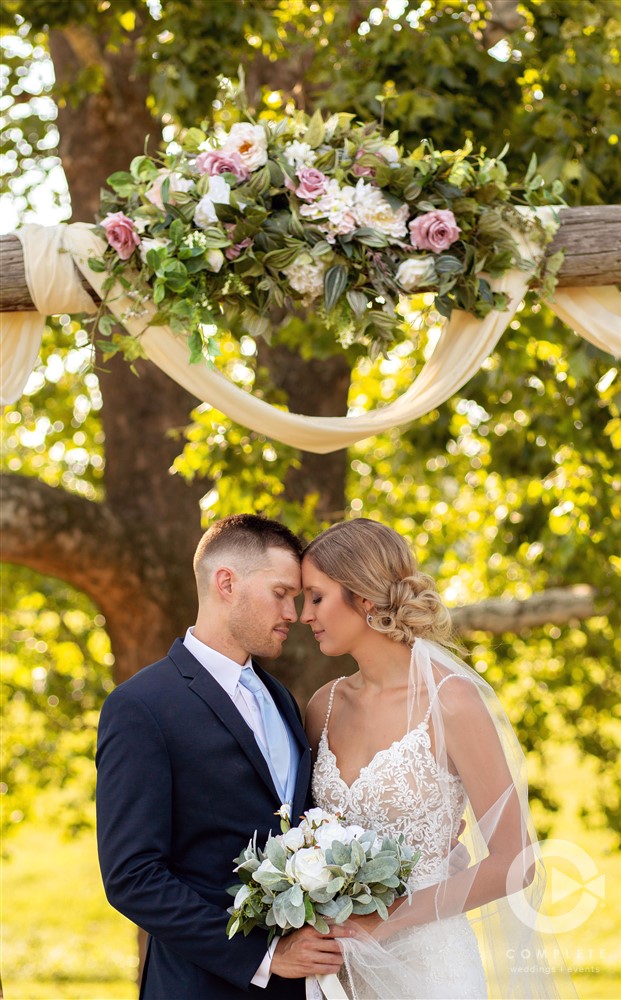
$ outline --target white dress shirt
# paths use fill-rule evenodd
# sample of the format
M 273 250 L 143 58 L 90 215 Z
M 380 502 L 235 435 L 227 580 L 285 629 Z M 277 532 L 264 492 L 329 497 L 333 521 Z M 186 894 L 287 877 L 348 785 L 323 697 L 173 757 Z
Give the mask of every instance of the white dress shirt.
M 266 739 L 262 718 L 255 700 L 250 692 L 239 684 L 242 669 L 252 666 L 250 656 L 243 666 L 197 639 L 193 633 L 192 628 L 188 628 L 183 642 L 188 650 L 211 675 L 229 696 L 245 721 L 265 745 Z M 250 983 L 264 989 L 267 985 L 270 977 L 271 963 L 277 940 L 273 939 L 264 958 Z

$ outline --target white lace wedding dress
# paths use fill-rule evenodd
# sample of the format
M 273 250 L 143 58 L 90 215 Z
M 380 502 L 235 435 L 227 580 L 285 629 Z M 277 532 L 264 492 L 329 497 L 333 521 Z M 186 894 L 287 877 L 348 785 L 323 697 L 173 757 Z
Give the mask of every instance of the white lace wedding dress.
M 393 837 L 402 834 L 409 845 L 422 852 L 410 880 L 413 891 L 447 878 L 447 861 L 452 833 L 458 826 L 466 805 L 466 794 L 460 778 L 439 766 L 430 750 L 429 710 L 421 723 L 388 748 L 377 753 L 349 787 L 343 780 L 328 742 L 328 726 L 337 680 L 332 689 L 313 775 L 313 793 L 315 804 L 323 809 L 342 814 L 348 823 L 359 825 Z M 382 948 L 390 953 L 390 974 L 365 967 L 363 980 L 357 982 L 355 967 L 339 976 L 348 995 L 361 1000 L 448 1000 L 452 998 L 488 998 L 486 980 L 475 935 L 464 913 L 443 920 L 402 930 L 382 942 Z

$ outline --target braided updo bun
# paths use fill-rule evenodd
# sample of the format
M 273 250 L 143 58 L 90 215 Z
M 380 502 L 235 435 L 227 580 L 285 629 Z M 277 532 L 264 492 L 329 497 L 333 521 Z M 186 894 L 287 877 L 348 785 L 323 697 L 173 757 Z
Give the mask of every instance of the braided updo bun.
M 411 645 L 418 636 L 444 644 L 452 644 L 452 627 L 450 615 L 437 592 L 434 580 L 420 571 L 406 542 L 396 531 L 378 522 L 362 518 L 333 525 L 313 540 L 303 553 L 303 559 L 309 559 L 317 568 L 342 586 L 345 600 L 354 606 L 354 595 L 367 599 L 374 604 L 368 619 L 371 627 L 394 641 Z

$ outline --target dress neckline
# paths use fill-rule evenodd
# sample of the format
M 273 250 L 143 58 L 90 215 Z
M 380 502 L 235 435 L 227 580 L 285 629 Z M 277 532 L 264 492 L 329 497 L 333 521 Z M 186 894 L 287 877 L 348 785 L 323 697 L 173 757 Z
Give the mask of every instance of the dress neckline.
M 360 770 L 350 785 L 343 778 L 336 756 L 329 745 L 328 728 L 336 688 L 340 681 L 345 679 L 346 675 L 342 675 L 335 680 L 331 688 L 324 725 L 321 735 L 320 742 L 333 760 L 335 771 L 338 779 L 349 792 L 372 766 L 378 758 L 390 753 L 414 734 L 428 730 L 428 722 L 431 710 L 430 705 L 423 720 L 414 727 L 406 732 L 402 737 L 393 741 L 388 747 L 379 749 L 372 757 Z M 460 780 L 459 775 L 452 772 L 440 764 L 431 752 L 430 748 L 423 745 L 432 767 L 436 773 L 446 775 L 451 779 Z M 449 678 L 444 678 L 440 685 Z

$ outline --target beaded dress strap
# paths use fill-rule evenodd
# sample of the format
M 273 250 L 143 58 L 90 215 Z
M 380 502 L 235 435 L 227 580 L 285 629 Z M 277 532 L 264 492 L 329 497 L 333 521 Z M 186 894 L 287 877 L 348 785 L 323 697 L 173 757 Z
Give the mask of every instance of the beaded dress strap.
M 322 737 L 326 736 L 327 732 L 328 724 L 333 704 L 333 701 L 336 688 L 339 682 L 345 678 L 345 674 L 335 680 L 332 686 L 330 693 L 326 716 L 322 733 Z
M 426 724 L 429 720 L 429 719 L 433 705 L 437 697 L 439 691 L 443 684 L 448 680 L 455 678 L 468 681 L 469 683 L 473 683 L 468 676 L 466 677 L 459 674 L 448 674 L 438 684 L 431 702 L 424 717 L 422 725 Z

